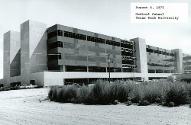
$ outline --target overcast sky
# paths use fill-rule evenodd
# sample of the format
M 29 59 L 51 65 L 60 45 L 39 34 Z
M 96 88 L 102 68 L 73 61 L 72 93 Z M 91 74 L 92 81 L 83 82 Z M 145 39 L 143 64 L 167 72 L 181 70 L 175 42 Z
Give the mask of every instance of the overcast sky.
M 29 19 L 37 21 L 43 22 L 49 26 L 56 24 L 60 24 L 74 27 L 95 32 L 100 33 L 107 35 L 114 36 L 124 39 L 130 39 L 136 37 L 140 37 L 146 39 L 146 44 L 157 46 L 162 48 L 171 49 L 180 48 L 186 53 L 191 53 L 191 11 L 189 7 L 189 19 L 188 23 L 180 24 L 132 24 L 130 21 L 130 3 L 143 1 L 144 2 L 186 2 L 191 6 L 191 0 L 0 0 L 0 78 L 2 78 L 3 74 L 3 34 L 9 30 L 13 30 L 20 31 L 20 24 Z

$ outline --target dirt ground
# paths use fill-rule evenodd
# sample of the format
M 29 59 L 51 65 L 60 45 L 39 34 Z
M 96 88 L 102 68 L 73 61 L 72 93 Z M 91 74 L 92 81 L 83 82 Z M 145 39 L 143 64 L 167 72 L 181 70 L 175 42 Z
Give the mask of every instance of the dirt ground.
M 42 89 L 34 89 L 16 90 L 0 92 L 0 125 L 191 125 L 191 108 L 187 105 L 178 107 L 170 108 L 159 106 L 151 105 L 153 106 L 136 106 L 134 105 L 130 106 L 126 106 L 121 104 L 117 105 L 92 105 L 72 104 L 68 103 L 64 104 L 53 102 L 48 101 L 50 100 L 44 100 L 47 96 L 48 91 L 47 87 Z

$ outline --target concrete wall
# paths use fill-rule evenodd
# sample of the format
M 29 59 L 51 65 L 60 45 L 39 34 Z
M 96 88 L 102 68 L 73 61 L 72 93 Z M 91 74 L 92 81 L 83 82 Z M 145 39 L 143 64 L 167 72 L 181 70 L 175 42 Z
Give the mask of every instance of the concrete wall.
M 20 28 L 21 35 L 20 33 L 21 37 L 21 75 L 29 74 L 30 65 L 29 64 L 29 21 L 24 22 L 22 25 L 21 23 L 21 30 Z
M 31 21 L 27 21 L 22 24 L 21 25 L 21 71 L 22 75 L 38 72 L 43 72 L 41 71 L 47 70 L 47 55 L 46 32 L 46 25 L 38 22 Z
M 109 74 L 108 73 L 98 72 L 44 72 L 44 85 L 46 86 L 59 85 L 63 85 L 64 83 L 64 79 L 72 79 L 89 78 L 109 78 Z M 118 72 L 114 73 L 111 73 L 111 78 L 144 78 L 145 76 L 144 74 L 140 73 L 123 73 Z M 154 77 L 158 78 L 162 77 L 162 78 L 170 76 L 172 74 L 166 73 L 151 73 L 147 74 L 147 77 L 151 77 L 154 78 Z
M 4 78 L 6 78 L 20 75 L 20 47 L 21 49 L 20 44 L 20 33 L 16 31 L 10 31 L 4 34 L 4 63 L 3 62 L 4 66 Z
M 148 71 L 147 60 L 146 45 L 146 43 L 144 39 L 140 38 L 133 38 L 135 39 L 130 39 L 135 42 L 136 58 L 137 72 L 142 73 L 143 75 L 144 80 L 148 80 L 148 74 L 147 76 Z
M 19 76 L 21 72 L 21 68 L 20 70 L 21 66 L 20 60 L 21 58 L 21 52 L 20 37 L 20 33 L 15 31 L 12 31 L 11 34 L 10 53 L 10 75 L 11 77 L 15 76 Z
M 8 33 L 5 33 L 3 37 L 4 37 L 4 41 L 3 44 L 4 44 L 3 47 L 4 45 L 3 50 L 3 78 L 7 78 L 10 77 L 10 32 L 6 32 Z
M 191 73 L 191 55 L 185 54 L 183 54 L 183 72 L 186 73 Z
M 31 21 L 27 21 L 21 24 L 21 72 L 23 84 L 29 84 L 29 77 L 31 73 L 40 72 L 47 70 L 47 46 L 46 29 L 46 25 L 42 23 Z
M 175 63 L 176 61 L 175 65 L 176 69 L 176 73 L 183 73 L 183 54 L 181 49 L 175 49 L 171 51 L 174 51 L 176 56 L 175 57 Z

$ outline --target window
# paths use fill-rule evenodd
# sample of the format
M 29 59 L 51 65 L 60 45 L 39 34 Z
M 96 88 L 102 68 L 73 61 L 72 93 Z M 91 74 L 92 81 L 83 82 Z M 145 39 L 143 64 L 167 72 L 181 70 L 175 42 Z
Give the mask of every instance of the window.
M 101 38 L 97 38 L 97 42 L 100 43 L 105 43 L 105 40 Z
M 33 85 L 35 85 L 35 80 L 30 80 L 30 84 Z
M 63 34 L 62 30 L 58 30 L 56 31 L 55 31 L 48 33 L 48 38 L 50 38 L 58 36 L 63 36 Z
M 87 36 L 87 41 L 91 41 L 91 37 L 89 36 Z
M 59 41 L 57 41 L 57 47 L 63 47 L 63 42 Z
M 86 40 L 86 35 L 74 33 L 72 32 L 64 31 L 64 36 L 67 37 L 78 39 L 82 40 Z
M 63 36 L 63 32 L 60 30 L 57 31 L 58 35 L 59 36 Z
M 48 38 L 51 38 L 57 36 L 57 31 L 53 31 L 53 32 L 48 33 Z
M 53 49 L 58 47 L 62 47 L 63 49 L 63 42 L 60 41 L 56 41 L 58 42 L 50 43 L 48 45 L 48 50 Z

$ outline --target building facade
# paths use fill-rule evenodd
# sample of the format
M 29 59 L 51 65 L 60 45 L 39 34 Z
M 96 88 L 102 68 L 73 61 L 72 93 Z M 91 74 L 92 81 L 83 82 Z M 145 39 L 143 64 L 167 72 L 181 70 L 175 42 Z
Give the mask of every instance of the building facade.
M 175 73 L 181 73 L 184 71 L 183 67 L 183 55 L 182 51 L 178 49 L 174 50 L 168 50 L 147 45 L 144 39 L 140 38 L 137 38 L 126 40 L 97 33 L 92 32 L 70 27 L 65 26 L 58 24 L 48 27 L 45 24 L 33 21 L 27 21 L 21 24 L 20 32 L 10 31 L 4 34 L 4 78 L 0 82 L 3 84 L 10 84 L 14 85 L 19 83 L 23 85 L 28 84 L 36 84 L 41 86 L 60 85 L 73 82 L 86 83 L 98 79 L 108 79 L 109 77 L 113 80 L 118 79 L 129 79 L 146 80 L 158 78 L 164 78 Z

